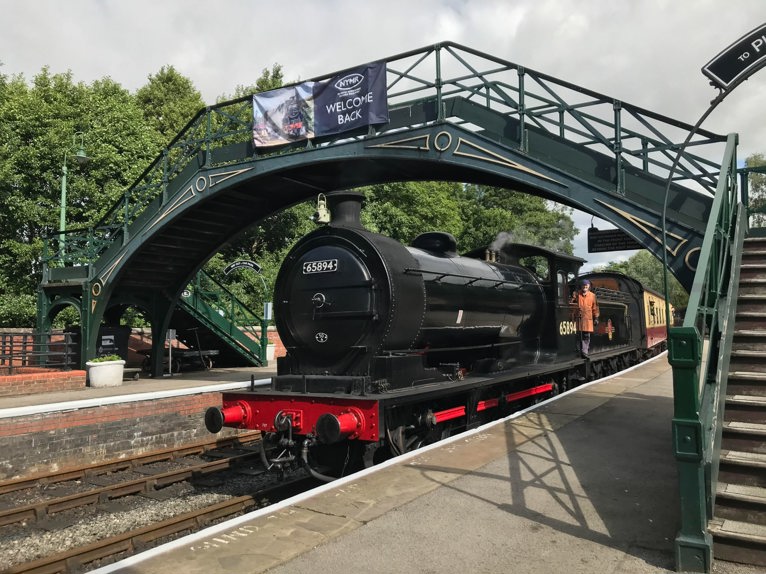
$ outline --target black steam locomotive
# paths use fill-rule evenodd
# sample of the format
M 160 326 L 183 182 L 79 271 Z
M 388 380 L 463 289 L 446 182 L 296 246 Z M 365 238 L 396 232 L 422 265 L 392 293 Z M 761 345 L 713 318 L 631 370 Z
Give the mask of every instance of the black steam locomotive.
M 584 358 L 579 351 L 578 308 L 570 301 L 582 259 L 547 249 L 509 242 L 458 256 L 455 239 L 447 233 L 431 232 L 418 236 L 409 248 L 387 237 L 365 230 L 360 221 L 361 193 L 341 192 L 330 195 L 332 222 L 302 238 L 285 259 L 275 286 L 275 318 L 287 355 L 278 359 L 278 372 L 269 389 L 224 393 L 222 408 L 210 408 L 204 417 L 208 431 L 217 432 L 224 426 L 260 430 L 286 453 L 267 462 L 281 469 L 302 461 L 318 476 L 343 474 L 352 466 L 381 460 L 483 423 L 597 377 L 625 368 L 664 348 L 664 341 L 646 338 L 645 293 L 638 282 L 619 274 L 589 274 L 599 300 L 602 320 L 592 338 L 590 354 Z

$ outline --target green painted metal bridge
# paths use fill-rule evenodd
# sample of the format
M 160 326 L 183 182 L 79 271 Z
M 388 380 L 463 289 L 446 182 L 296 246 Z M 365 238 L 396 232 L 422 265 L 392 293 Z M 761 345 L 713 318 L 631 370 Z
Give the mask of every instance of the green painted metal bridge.
M 705 523 L 711 515 L 715 449 L 708 439 L 717 435 L 709 420 L 721 403 L 715 372 L 701 372 L 703 340 L 709 341 L 706 368 L 716 367 L 724 315 L 731 312 L 731 270 L 741 250 L 735 239 L 748 226 L 740 208 L 736 172 L 736 137 L 717 135 L 461 45 L 444 43 L 385 58 L 389 122 L 361 130 L 297 142 L 273 150 L 253 147 L 253 102 L 251 96 L 202 109 L 100 221 L 90 228 L 53 234 L 48 240 L 38 301 L 38 328 L 46 332 L 62 305 L 74 305 L 80 310 L 84 359 L 95 356 L 99 324 L 116 322 L 129 304 L 144 310 L 152 325 L 154 375 L 161 372 L 164 333 L 182 317 L 190 324 L 198 323 L 254 365 L 264 360 L 263 319 L 232 302 L 223 320 L 200 285 L 213 279 L 199 277 L 201 266 L 234 236 L 284 208 L 331 191 L 394 181 L 443 180 L 491 185 L 534 194 L 592 214 L 613 223 L 660 259 L 666 256 L 669 269 L 693 295 L 685 323 L 671 338 L 671 360 L 677 370 L 675 440 L 685 502 L 693 492 L 692 510 L 683 507 L 684 527 L 677 541 L 679 568 L 709 570 L 711 546 Z M 242 337 L 243 324 L 257 329 Z M 663 210 L 668 214 L 663 242 Z

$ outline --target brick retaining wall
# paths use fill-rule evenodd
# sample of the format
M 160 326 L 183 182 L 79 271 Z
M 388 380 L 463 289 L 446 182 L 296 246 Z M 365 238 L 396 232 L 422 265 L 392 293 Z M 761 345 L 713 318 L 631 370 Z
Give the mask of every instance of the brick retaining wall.
M 86 387 L 86 372 L 82 370 L 63 371 L 32 367 L 13 368 L 13 374 L 0 374 L 0 396 L 9 396 L 83 389 Z
M 6 480 L 122 458 L 129 456 L 206 440 L 213 436 L 204 428 L 204 413 L 207 407 L 221 405 L 221 393 L 215 392 L 162 399 L 156 399 L 20 417 L 0 419 L 0 480 Z M 238 433 L 230 428 L 215 435 L 222 438 Z

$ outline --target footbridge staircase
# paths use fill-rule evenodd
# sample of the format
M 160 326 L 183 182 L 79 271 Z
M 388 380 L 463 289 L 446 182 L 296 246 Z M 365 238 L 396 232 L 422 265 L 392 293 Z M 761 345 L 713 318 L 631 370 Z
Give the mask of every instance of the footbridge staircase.
M 232 293 L 203 270 L 200 270 L 178 299 L 171 321 L 181 342 L 191 349 L 213 349 L 219 352 L 215 360 L 219 365 L 231 366 L 244 365 L 262 365 L 266 363 L 267 329 L 269 322 L 257 315 Z
M 712 572 L 714 558 L 766 566 L 766 233 L 764 228 L 751 228 L 748 193 L 748 169 L 737 170 L 734 141 L 729 142 L 717 191 L 683 325 L 670 329 L 669 360 L 673 367 L 674 397 L 673 442 L 679 472 L 682 526 L 676 541 L 676 563 L 679 571 Z

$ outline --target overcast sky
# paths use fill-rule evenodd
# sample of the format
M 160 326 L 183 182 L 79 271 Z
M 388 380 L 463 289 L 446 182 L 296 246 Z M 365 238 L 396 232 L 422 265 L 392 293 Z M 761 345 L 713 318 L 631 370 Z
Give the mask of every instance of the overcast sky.
M 55 73 L 71 70 L 75 81 L 89 82 L 107 76 L 134 92 L 164 65 L 171 65 L 193 81 L 209 104 L 219 96 L 232 94 L 238 85 L 252 85 L 264 69 L 280 63 L 287 81 L 306 79 L 443 41 L 453 41 L 693 125 L 717 94 L 699 70 L 712 57 L 747 32 L 766 22 L 766 0 L 293 0 L 289 2 L 245 0 L 0 0 L 0 72 L 9 75 L 22 74 L 29 80 L 46 65 Z M 702 126 L 717 133 L 740 133 L 739 158 L 766 151 L 766 72 L 765 68 L 735 90 Z M 575 222 L 582 232 L 576 240 L 576 253 L 594 265 L 624 257 L 625 253 L 588 254 L 584 236 L 592 217 L 576 213 Z M 611 225 L 596 219 L 596 226 L 603 229 Z

